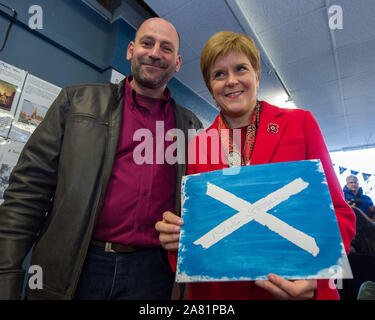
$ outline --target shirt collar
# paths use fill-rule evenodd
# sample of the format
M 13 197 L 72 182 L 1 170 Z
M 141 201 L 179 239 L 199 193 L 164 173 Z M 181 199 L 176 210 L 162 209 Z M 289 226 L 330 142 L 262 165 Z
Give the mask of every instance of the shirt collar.
M 134 90 L 130 83 L 133 79 L 133 75 L 129 75 L 126 79 L 125 84 L 125 96 L 127 100 L 128 98 L 132 109 L 137 106 L 138 106 L 137 99 L 138 97 L 138 100 L 153 100 L 156 102 L 155 103 L 159 100 L 159 105 L 164 106 L 169 102 L 170 102 L 172 98 L 171 96 L 171 92 L 167 86 L 165 90 L 163 97 L 159 99 L 157 99 L 152 98 L 141 95 Z

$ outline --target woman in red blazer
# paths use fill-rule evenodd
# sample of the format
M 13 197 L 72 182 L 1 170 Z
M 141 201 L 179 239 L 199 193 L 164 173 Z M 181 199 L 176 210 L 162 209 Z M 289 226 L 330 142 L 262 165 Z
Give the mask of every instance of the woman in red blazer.
M 189 155 L 188 174 L 204 172 L 236 166 L 314 159 L 320 159 L 324 169 L 346 253 L 350 250 L 350 243 L 355 233 L 355 215 L 345 201 L 331 162 L 322 134 L 316 121 L 310 112 L 298 109 L 284 109 L 273 106 L 264 101 L 258 101 L 257 96 L 260 74 L 260 56 L 253 40 L 247 35 L 226 31 L 213 35 L 204 46 L 201 56 L 201 70 L 207 86 L 220 109 L 220 113 L 210 128 L 193 139 L 189 145 Z M 193 283 L 189 285 L 189 299 L 340 299 L 336 288 L 326 280 L 300 280 L 290 281 L 269 273 L 268 280 L 241 282 L 225 282 Z M 160 234 L 159 238 L 163 247 L 168 250 L 172 266 L 175 270 L 180 227 L 183 223 L 182 219 L 170 212 L 165 212 L 162 220 L 155 225 Z

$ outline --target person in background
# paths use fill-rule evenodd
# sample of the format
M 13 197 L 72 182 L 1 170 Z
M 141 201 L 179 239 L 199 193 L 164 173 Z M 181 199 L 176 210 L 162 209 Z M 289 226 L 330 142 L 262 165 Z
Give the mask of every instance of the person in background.
M 188 174 L 217 170 L 230 167 L 312 159 L 320 159 L 326 175 L 329 189 L 344 245 L 347 253 L 350 249 L 350 243 L 355 233 L 355 216 L 353 211 L 345 201 L 320 129 L 311 112 L 298 109 L 282 109 L 257 99 L 257 93 L 260 76 L 260 54 L 254 42 L 249 36 L 228 31 L 223 31 L 212 36 L 202 49 L 200 64 L 203 77 L 210 92 L 220 109 L 220 113 L 212 125 L 204 132 L 195 137 L 189 144 L 189 155 Z M 213 282 L 189 284 L 188 298 L 193 299 L 340 299 L 337 290 L 329 287 L 328 280 L 303 280 L 289 281 L 275 274 L 268 274 L 268 280 L 241 282 Z M 178 215 L 171 212 L 164 212 L 163 219 L 154 226 L 160 233 L 159 238 L 164 248 L 169 249 L 172 267 L 176 266 L 180 227 L 184 222 Z M 229 129 L 229 137 L 235 128 L 241 131 L 241 145 L 236 145 L 235 139 L 223 139 L 223 129 Z M 207 131 L 216 130 L 220 138 L 217 144 L 214 139 L 206 139 Z M 199 162 L 202 152 L 207 154 L 207 162 Z M 217 157 L 221 152 L 225 153 L 225 158 Z M 191 161 L 190 157 L 194 158 L 197 162 Z M 215 163 L 214 158 L 221 160 Z
M 352 175 L 348 175 L 346 179 L 346 184 L 343 189 L 344 195 L 346 200 L 350 206 L 359 208 L 363 213 L 368 214 L 367 212 L 370 207 L 373 206 L 373 202 L 372 202 L 371 198 L 363 194 L 363 191 L 361 187 L 359 187 L 358 180 L 357 176 Z
M 357 299 L 360 300 L 375 300 L 375 282 L 371 281 L 365 281 L 361 286 L 358 293 Z
M 11 176 L 0 211 L 0 299 L 20 299 L 25 273 L 21 266 L 26 255 L 33 246 L 31 264 L 40 266 L 43 273 L 42 288 L 32 290 L 28 286 L 27 299 L 170 299 L 175 276 L 168 262 L 167 252 L 162 248 L 153 224 L 160 219 L 165 210 L 180 210 L 180 179 L 186 172 L 186 163 L 155 162 L 156 153 L 165 155 L 165 149 L 173 143 L 164 138 L 170 130 L 180 129 L 187 138 L 189 129 L 199 130 L 202 126 L 199 119 L 190 111 L 179 105 L 173 100 L 167 84 L 181 64 L 178 33 L 172 24 L 162 18 L 152 18 L 143 22 L 127 49 L 127 58 L 131 63 L 132 74 L 118 85 L 108 84 L 81 85 L 64 88 L 26 144 Z M 136 130 L 146 130 L 152 134 L 151 143 L 153 162 L 138 164 L 134 159 L 136 149 L 141 142 L 133 139 Z M 155 134 L 157 122 L 163 123 L 164 129 L 161 136 Z M 162 145 L 164 149 L 156 150 L 157 145 Z
M 375 206 L 372 206 L 368 208 L 367 213 L 366 213 L 369 218 L 373 221 L 375 222 Z

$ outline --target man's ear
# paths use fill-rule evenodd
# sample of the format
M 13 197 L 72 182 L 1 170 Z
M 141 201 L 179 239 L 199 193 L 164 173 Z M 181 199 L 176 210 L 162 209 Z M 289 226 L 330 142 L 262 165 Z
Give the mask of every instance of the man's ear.
M 181 66 L 182 60 L 181 55 L 178 55 L 177 59 L 176 64 L 175 72 L 178 72 Z
M 131 41 L 128 46 L 127 49 L 126 59 L 130 61 L 132 58 L 133 57 L 134 43 L 135 42 Z

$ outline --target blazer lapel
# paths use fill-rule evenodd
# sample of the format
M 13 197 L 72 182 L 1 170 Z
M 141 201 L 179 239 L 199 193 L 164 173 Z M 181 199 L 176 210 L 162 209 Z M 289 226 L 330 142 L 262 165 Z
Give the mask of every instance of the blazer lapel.
M 251 164 L 257 164 L 268 163 L 270 162 L 286 126 L 286 121 L 282 119 L 283 110 L 267 103 L 263 101 L 262 109 L 260 117 L 260 120 L 255 143 L 251 160 Z

